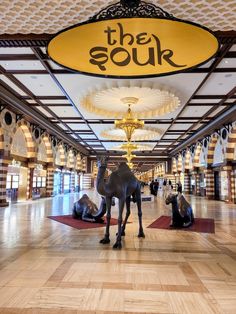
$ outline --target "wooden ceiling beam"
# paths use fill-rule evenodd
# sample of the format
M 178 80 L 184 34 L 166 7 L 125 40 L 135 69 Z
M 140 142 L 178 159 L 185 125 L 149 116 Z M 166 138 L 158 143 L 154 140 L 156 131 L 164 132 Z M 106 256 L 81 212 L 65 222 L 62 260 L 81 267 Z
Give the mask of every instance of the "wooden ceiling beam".
M 194 99 L 220 99 L 224 100 L 226 99 L 226 95 L 195 95 L 191 98 Z M 233 99 L 236 99 L 236 95 L 233 95 L 229 98 Z M 204 104 L 207 105 L 207 104 L 208 103 Z
M 4 75 L 11 81 L 20 89 L 26 94 L 31 98 L 29 99 L 36 101 L 40 107 L 42 104 L 40 100 L 38 99 L 36 99 L 35 95 L 24 85 L 14 76 L 12 74 L 6 73 L 5 69 L 1 66 L 0 67 L 0 73 Z M 44 107 L 51 116 L 54 117 L 55 120 L 58 120 L 58 118 L 54 112 L 50 109 L 48 107 Z M 33 109 L 42 115 L 45 119 L 49 120 L 48 117 L 47 117 L 38 110 L 37 109 Z M 60 121 L 61 124 L 66 128 L 73 132 L 64 122 Z M 80 139 L 79 135 L 77 135 L 79 138 Z M 83 142 L 82 138 L 81 141 Z M 80 144 L 79 146 L 81 146 Z
M 52 72 L 52 70 L 48 62 L 43 59 L 42 55 L 43 55 L 42 51 L 38 48 L 31 48 L 34 53 L 43 66 L 50 76 L 56 85 L 69 102 L 70 103 L 71 103 L 75 110 L 83 120 L 90 130 L 92 130 L 90 126 L 86 121 L 84 117 L 75 104 L 70 96 L 66 91 L 62 85 L 56 77 Z M 98 138 L 97 135 L 94 132 L 94 134 L 98 140 Z M 93 150 L 93 149 L 91 146 L 90 148 Z M 83 139 L 80 140 L 83 142 Z M 78 133 L 77 136 L 79 136 Z M 89 146 L 88 143 L 87 145 Z
M 215 59 L 211 66 L 211 70 L 203 79 L 194 92 L 183 107 L 182 108 L 175 118 L 176 119 L 173 119 L 170 125 L 167 130 L 168 131 L 176 122 L 178 118 L 179 118 L 186 108 L 186 107 L 192 100 L 196 96 L 198 92 L 203 86 L 207 81 L 211 75 L 213 71 L 218 65 L 222 60 L 225 54 L 229 51 L 232 46 L 232 44 L 226 44 L 221 47 L 218 53 L 219 57 Z M 187 132 L 192 130 L 193 126 L 200 122 L 196 122 L 189 128 L 188 129 L 184 135 L 188 133 Z M 165 133 L 164 133 L 160 139 L 161 141 L 165 134 Z M 208 116 L 204 116 L 205 119 Z M 200 121 L 203 122 L 203 119 Z M 181 138 L 183 135 L 180 136 L 180 137 Z M 177 138 L 177 140 L 175 142 L 179 140 Z M 167 151 L 169 152 L 169 148 Z
M 35 95 L 35 99 L 38 100 L 66 100 L 68 99 L 64 96 L 60 95 L 57 96 L 57 95 L 52 96 L 42 95 L 39 96 Z M 27 95 L 25 96 L 21 96 L 21 99 L 28 100 L 32 99 L 31 98 L 31 97 Z
M 221 100 L 218 105 L 215 105 L 217 106 L 211 108 L 210 110 L 205 113 L 201 119 L 202 120 L 204 120 L 207 116 L 211 114 L 221 106 L 221 104 L 226 100 Z M 236 93 L 236 87 L 235 87 L 226 95 L 226 99 L 230 98 L 230 97 Z M 194 126 L 201 122 L 200 120 L 198 123 L 196 123 L 190 127 L 186 133 L 190 131 L 194 128 Z M 175 142 L 174 140 L 174 143 L 172 145 L 176 143 L 176 141 L 179 141 L 185 134 L 181 135 L 180 136 Z M 227 107 L 227 111 L 230 110 L 231 108 L 235 109 L 232 107 L 229 109 Z M 198 133 L 202 130 L 200 130 L 195 134 L 200 134 Z M 210 125 L 212 124 L 208 124 L 209 129 L 210 127 Z M 215 120 L 217 119 L 213 119 L 213 123 L 214 121 Z M 218 128 L 220 126 L 219 124 Z M 235 111 L 236 113 L 236 108 Z
M 11 92 L 9 87 L 6 88 L 3 84 L 0 83 L 0 98 L 11 107 L 14 109 L 19 110 L 26 118 L 27 116 L 29 120 L 43 128 L 53 135 L 57 136 L 60 139 L 64 141 L 68 144 L 71 145 L 82 153 L 86 155 L 88 155 L 88 151 L 74 140 L 58 128 L 53 125 L 39 113 L 25 104 L 22 100 L 19 100 L 17 96 L 12 93 Z
M 204 103 L 190 103 L 186 106 L 189 107 L 195 107 L 210 106 L 214 106 L 219 104 L 217 103 L 210 103 L 204 102 L 206 103 L 202 102 Z M 229 105 L 231 105 L 231 103 L 226 103 L 222 104 L 222 106 Z
M 44 75 L 49 73 L 45 70 L 39 69 L 7 69 L 6 72 L 12 74 L 19 75 L 19 74 L 38 75 Z M 214 73 L 235 73 L 235 68 L 231 67 L 223 67 L 221 68 L 216 68 L 211 72 Z M 58 69 L 53 69 L 52 67 L 51 72 L 52 74 L 57 75 L 66 74 L 70 74 L 74 73 L 72 70 L 68 69 L 62 69 L 64 68 Z M 208 73 L 212 70 L 209 68 L 197 68 L 195 69 L 189 70 L 185 73 L 187 74 L 196 73 Z M 1 61 L 1 57 L 0 59 Z

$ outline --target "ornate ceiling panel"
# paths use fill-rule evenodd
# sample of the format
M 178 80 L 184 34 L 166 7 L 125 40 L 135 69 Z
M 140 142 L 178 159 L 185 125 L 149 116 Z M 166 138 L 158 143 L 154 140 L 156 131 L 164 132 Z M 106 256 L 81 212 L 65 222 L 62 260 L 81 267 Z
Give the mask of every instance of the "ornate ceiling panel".
M 116 3 L 119 1 L 91 0 L 56 0 L 52 1 L 44 0 L 2 0 L 0 6 L 1 17 L 0 22 L 0 34 L 15 34 L 19 33 L 26 34 L 33 33 L 38 34 L 47 33 L 52 34 L 62 29 L 84 21 L 97 13 L 108 5 Z M 203 25 L 215 31 L 218 30 L 225 31 L 235 29 L 236 25 L 235 12 L 232 8 L 236 5 L 234 0 L 212 0 L 208 1 L 204 0 L 193 1 L 185 0 L 179 1 L 165 0 L 155 1 L 150 2 L 161 7 L 166 11 L 178 18 L 189 20 Z

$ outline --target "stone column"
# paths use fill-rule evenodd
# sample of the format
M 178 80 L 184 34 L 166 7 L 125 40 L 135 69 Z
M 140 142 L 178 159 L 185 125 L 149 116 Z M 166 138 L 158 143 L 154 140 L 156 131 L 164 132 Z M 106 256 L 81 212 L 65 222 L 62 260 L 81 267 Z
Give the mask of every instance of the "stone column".
M 190 181 L 189 170 L 186 170 L 184 174 L 184 191 L 186 194 L 190 194 Z
M 196 195 L 199 196 L 200 196 L 200 174 L 198 173 L 198 169 L 195 175 L 196 189 Z
M 236 179 L 236 169 L 234 169 L 232 170 L 231 181 L 231 189 L 232 203 L 236 203 L 236 183 L 235 185 L 236 181 L 235 183 Z
M 91 187 L 92 174 L 91 173 L 87 173 L 83 175 L 83 189 L 90 189 Z
M 74 171 L 71 172 L 70 187 L 70 192 L 74 192 L 75 190 L 75 176 Z
M 53 196 L 54 177 L 54 168 L 52 164 L 48 164 L 47 169 L 46 186 L 46 194 L 48 197 Z
M 205 171 L 206 181 L 206 197 L 209 199 L 214 199 L 214 173 L 212 169 L 211 168 L 207 168 Z
M 228 187 L 227 185 L 228 191 L 228 196 L 227 198 L 228 202 L 232 203 L 233 202 L 234 188 L 234 180 L 232 179 L 233 175 L 233 170 L 231 165 L 226 165 L 228 166 L 223 166 L 222 170 L 225 171 L 226 171 L 227 175 Z
M 64 172 L 61 172 L 60 175 L 60 194 L 64 194 Z
M 77 187 L 78 185 L 79 189 L 78 191 L 82 190 L 81 189 L 80 184 L 80 171 L 77 171 L 77 182 L 75 182 L 75 187 Z
M 8 164 L 10 163 L 10 159 L 11 160 L 9 155 L 8 152 L 2 153 L 0 153 L 0 207 L 5 207 L 9 205 L 9 204 L 6 199 L 6 183 L 8 168 Z
M 32 198 L 33 184 L 33 179 L 35 166 L 35 162 L 33 161 L 29 161 L 28 164 L 27 182 L 27 186 L 26 199 L 30 199 Z

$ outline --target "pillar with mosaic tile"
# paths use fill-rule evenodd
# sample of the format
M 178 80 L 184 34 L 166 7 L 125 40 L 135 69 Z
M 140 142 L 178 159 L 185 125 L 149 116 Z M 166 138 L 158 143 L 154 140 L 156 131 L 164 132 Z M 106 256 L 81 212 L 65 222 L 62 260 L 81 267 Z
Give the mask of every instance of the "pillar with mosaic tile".
M 26 197 L 27 199 L 31 199 L 33 195 L 33 183 L 34 171 L 36 164 L 35 159 L 33 159 L 28 161 L 28 165 L 27 182 L 27 193 Z
M 214 173 L 212 169 L 212 167 L 211 169 L 210 167 L 205 170 L 206 184 L 206 197 L 209 199 L 213 199 L 214 197 Z
M 75 175 L 74 171 L 71 172 L 70 185 L 70 192 L 74 192 L 75 190 Z
M 184 190 L 185 194 L 190 194 L 190 178 L 189 171 L 190 170 L 186 169 L 184 175 Z
M 232 170 L 231 181 L 231 189 L 232 203 L 236 203 L 236 168 Z
M 232 187 L 232 182 L 233 170 L 231 165 L 226 165 L 222 167 L 222 171 L 226 172 L 227 176 L 227 199 L 224 199 L 227 201 L 231 203 L 232 203 L 232 198 L 234 197 L 232 197 L 234 193 L 233 188 L 235 187 Z
M 0 153 L 0 207 L 3 207 L 8 206 L 9 203 L 7 202 L 6 197 L 6 184 L 8 168 L 8 164 L 10 163 L 11 159 L 10 155 L 9 157 L 9 152 L 5 152 L 3 151 L 1 152 Z
M 47 171 L 46 188 L 46 195 L 49 197 L 53 195 L 54 176 L 54 168 L 53 163 L 49 163 L 47 166 Z
M 198 171 L 198 169 L 195 173 L 195 177 L 196 187 L 196 195 L 199 196 L 200 196 L 200 175 Z

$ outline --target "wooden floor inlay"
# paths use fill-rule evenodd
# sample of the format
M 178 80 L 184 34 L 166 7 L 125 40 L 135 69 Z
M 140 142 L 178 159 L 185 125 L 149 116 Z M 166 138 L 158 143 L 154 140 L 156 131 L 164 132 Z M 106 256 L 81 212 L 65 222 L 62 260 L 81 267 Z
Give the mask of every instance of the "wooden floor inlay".
M 165 205 L 161 194 L 151 202 L 143 202 L 143 222 L 146 239 L 138 239 L 138 220 L 136 207 L 132 204 L 131 224 L 127 225 L 126 235 L 122 240 L 123 250 L 113 250 L 112 246 L 115 241 L 117 226 L 111 226 L 110 231 L 111 244 L 103 245 L 98 242 L 104 235 L 105 228 L 80 230 L 46 219 L 50 215 L 66 215 L 71 213 L 73 202 L 79 198 L 79 193 L 17 204 L 0 210 L 0 314 L 103 314 L 192 313 L 200 314 L 217 313 L 235 314 L 236 305 L 236 205 L 215 201 L 208 201 L 200 197 L 189 197 L 196 217 L 215 219 L 215 234 L 190 233 L 179 230 L 162 230 L 145 228 L 153 221 L 162 215 L 170 215 L 171 211 L 169 206 Z M 86 191 L 96 203 L 99 200 L 94 190 Z M 117 204 L 112 210 L 112 217 L 117 218 Z

